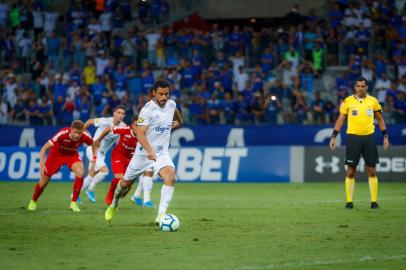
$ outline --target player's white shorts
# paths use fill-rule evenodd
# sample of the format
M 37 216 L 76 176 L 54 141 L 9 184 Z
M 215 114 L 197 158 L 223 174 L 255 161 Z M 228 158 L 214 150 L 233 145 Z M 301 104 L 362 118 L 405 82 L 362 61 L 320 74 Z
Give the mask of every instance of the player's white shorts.
M 168 166 L 175 168 L 174 164 L 172 160 L 168 154 L 161 154 L 157 155 L 156 162 L 147 158 L 147 156 L 138 155 L 134 155 L 131 160 L 124 175 L 123 179 L 127 181 L 131 181 L 135 179 L 146 171 L 152 168 L 154 175 L 158 174 L 161 169 Z
M 105 153 L 101 152 L 102 151 L 97 151 L 96 159 L 96 163 L 94 169 L 95 171 L 99 171 L 102 167 L 107 167 L 106 163 L 105 162 Z M 86 149 L 86 155 L 89 161 L 89 165 L 88 168 L 90 169 L 92 165 L 93 156 L 92 147 L 90 146 L 89 145 Z

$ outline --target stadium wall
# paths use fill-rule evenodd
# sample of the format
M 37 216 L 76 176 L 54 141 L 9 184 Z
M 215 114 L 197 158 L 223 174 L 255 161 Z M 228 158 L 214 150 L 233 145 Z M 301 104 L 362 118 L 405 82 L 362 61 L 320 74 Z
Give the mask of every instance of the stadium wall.
M 332 153 L 327 147 L 279 146 L 254 146 L 252 147 L 193 147 L 171 148 L 170 153 L 176 167 L 178 181 L 183 182 L 291 182 L 299 183 L 304 182 L 341 182 L 345 176 L 345 167 L 344 163 L 345 151 L 344 147 L 340 147 Z M 37 181 L 39 177 L 39 162 L 40 148 L 2 147 L 0 151 L 0 180 L 5 181 Z M 395 146 L 386 151 L 380 150 L 380 164 L 376 167 L 381 182 L 401 182 L 406 181 L 406 146 Z M 75 178 L 65 166 L 60 172 L 53 176 L 53 181 L 71 181 Z M 357 180 L 367 181 L 364 164 L 362 160 L 358 168 L 361 173 L 357 176 Z M 86 149 L 82 148 L 79 153 L 87 164 L 86 158 L 82 155 Z M 110 181 L 113 177 L 111 173 L 106 179 Z M 108 156 L 107 164 L 110 169 L 110 157 Z
M 182 182 L 320 182 L 329 181 L 338 182 L 343 180 L 345 175 L 344 157 L 345 153 L 344 147 L 339 147 L 336 151 L 332 152 L 326 147 L 332 130 L 330 126 L 287 126 L 247 127 L 225 126 L 214 127 L 210 126 L 195 126 L 180 129 L 175 131 L 172 136 L 170 153 L 177 169 L 177 179 Z M 58 131 L 60 127 L 0 127 L 0 181 L 37 181 L 39 176 L 39 156 L 40 148 L 52 135 Z M 380 150 L 380 163 L 377 168 L 380 181 L 406 181 L 406 127 L 402 126 L 390 125 L 389 130 L 393 146 L 387 151 Z M 53 177 L 53 181 L 73 181 L 73 175 L 65 168 Z M 367 180 L 363 164 L 361 161 L 359 180 Z M 345 136 L 336 138 L 339 144 L 344 142 Z M 85 151 L 84 146 L 80 151 L 81 157 Z M 109 164 L 111 157 L 106 157 Z M 108 180 L 113 179 L 110 174 Z M 83 160 L 87 163 L 85 156 Z

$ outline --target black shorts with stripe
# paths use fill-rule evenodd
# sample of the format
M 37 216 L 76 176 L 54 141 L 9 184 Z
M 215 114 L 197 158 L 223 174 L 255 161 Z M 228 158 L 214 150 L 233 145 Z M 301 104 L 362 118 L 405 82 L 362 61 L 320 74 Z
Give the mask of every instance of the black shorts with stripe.
M 359 135 L 347 134 L 346 153 L 346 164 L 350 166 L 358 166 L 359 161 L 362 154 L 366 166 L 374 166 L 379 163 L 378 151 L 377 146 L 376 140 L 373 134 L 367 135 Z

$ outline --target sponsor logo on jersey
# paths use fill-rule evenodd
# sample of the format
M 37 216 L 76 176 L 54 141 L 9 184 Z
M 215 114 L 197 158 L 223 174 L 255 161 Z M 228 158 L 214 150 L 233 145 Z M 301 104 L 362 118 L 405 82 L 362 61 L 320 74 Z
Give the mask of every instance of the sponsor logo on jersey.
M 159 126 L 155 128 L 155 131 L 161 134 L 165 133 L 166 132 L 170 132 L 171 128 L 171 125 L 166 125 L 168 126 Z

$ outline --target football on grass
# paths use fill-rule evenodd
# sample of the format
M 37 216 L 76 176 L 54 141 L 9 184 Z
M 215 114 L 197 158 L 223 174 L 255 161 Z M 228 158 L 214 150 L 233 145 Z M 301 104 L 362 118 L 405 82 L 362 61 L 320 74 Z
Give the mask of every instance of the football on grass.
M 172 214 L 166 214 L 161 220 L 159 223 L 160 230 L 166 232 L 170 232 L 177 231 L 180 225 L 179 219 L 174 215 Z

